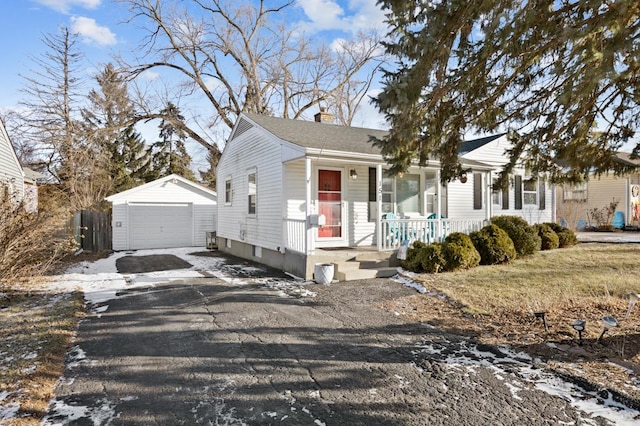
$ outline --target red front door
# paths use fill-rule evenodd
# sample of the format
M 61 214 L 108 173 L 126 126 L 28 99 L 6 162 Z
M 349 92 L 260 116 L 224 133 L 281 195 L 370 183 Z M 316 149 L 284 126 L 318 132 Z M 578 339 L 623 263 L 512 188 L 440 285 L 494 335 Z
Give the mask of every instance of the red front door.
M 318 238 L 342 238 L 342 204 L 341 181 L 341 171 L 331 170 L 319 170 L 318 175 L 318 213 L 325 216 L 326 222 L 324 226 L 318 228 Z

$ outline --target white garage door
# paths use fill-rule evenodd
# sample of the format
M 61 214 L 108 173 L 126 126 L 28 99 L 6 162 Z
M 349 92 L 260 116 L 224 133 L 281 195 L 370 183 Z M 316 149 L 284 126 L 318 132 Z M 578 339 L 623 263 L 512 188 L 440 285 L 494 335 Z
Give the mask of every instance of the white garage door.
M 141 205 L 129 204 L 129 248 L 134 249 L 140 249 L 163 248 L 193 246 L 193 210 L 191 204 L 166 204 L 154 203 Z

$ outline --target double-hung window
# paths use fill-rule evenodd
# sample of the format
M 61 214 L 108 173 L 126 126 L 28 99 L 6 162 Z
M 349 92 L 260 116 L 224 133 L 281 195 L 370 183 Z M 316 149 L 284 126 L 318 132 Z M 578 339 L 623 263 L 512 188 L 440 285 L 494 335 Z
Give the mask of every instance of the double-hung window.
M 538 205 L 538 182 L 535 178 L 524 179 L 523 186 L 523 205 Z
M 256 171 L 257 170 L 253 169 L 248 172 L 248 176 L 247 180 L 248 186 L 247 188 L 248 192 L 248 214 L 252 215 L 256 215 L 257 194 L 256 175 Z
M 227 177 L 224 182 L 225 188 L 225 197 L 224 201 L 225 205 L 231 205 L 232 203 L 232 192 L 231 177 Z

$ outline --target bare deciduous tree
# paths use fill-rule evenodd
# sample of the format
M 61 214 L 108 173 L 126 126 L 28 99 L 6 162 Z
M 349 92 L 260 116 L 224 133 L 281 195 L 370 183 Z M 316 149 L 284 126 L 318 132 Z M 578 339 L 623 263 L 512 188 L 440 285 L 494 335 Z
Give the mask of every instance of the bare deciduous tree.
M 239 113 L 246 112 L 276 115 L 288 118 L 299 118 L 311 108 L 320 104 L 329 105 L 344 102 L 346 92 L 351 94 L 350 110 L 357 106 L 365 93 L 361 89 L 368 86 L 374 75 L 365 68 L 371 63 L 383 59 L 376 34 L 360 35 L 354 42 L 343 42 L 336 50 L 324 45 L 316 45 L 298 29 L 290 29 L 284 24 L 283 12 L 294 3 L 287 0 L 269 8 L 264 0 L 251 4 L 240 4 L 218 0 L 192 0 L 188 2 L 141 0 L 118 0 L 128 6 L 133 15 L 132 20 L 138 19 L 145 23 L 148 33 L 141 50 L 145 53 L 140 64 L 131 67 L 133 77 L 149 70 L 162 68 L 176 71 L 185 77 L 185 88 L 204 96 L 213 107 L 214 113 L 209 125 L 223 124 L 231 129 Z M 184 128 L 188 135 L 213 152 L 218 152 L 218 145 L 191 128 Z M 337 114 L 349 123 L 354 113 Z M 144 118 L 163 118 L 149 110 Z M 191 13 L 189 8 L 197 9 L 197 13 Z M 354 91 L 355 80 L 359 88 Z M 176 126 L 185 125 L 177 122 Z
M 79 77 L 79 70 L 83 57 L 77 48 L 78 38 L 68 27 L 61 27 L 58 33 L 44 35 L 43 41 L 48 50 L 40 57 L 33 59 L 37 69 L 31 71 L 31 76 L 24 77 L 27 85 L 23 91 L 26 97 L 22 103 L 25 113 L 25 118 L 30 127 L 30 138 L 34 146 L 38 147 L 38 153 L 43 159 L 43 165 L 53 178 L 60 183 L 69 197 L 71 209 L 76 210 L 88 209 L 101 202 L 107 193 L 109 186 L 106 169 L 107 159 L 101 149 L 82 133 L 79 123 L 80 98 L 82 81 Z

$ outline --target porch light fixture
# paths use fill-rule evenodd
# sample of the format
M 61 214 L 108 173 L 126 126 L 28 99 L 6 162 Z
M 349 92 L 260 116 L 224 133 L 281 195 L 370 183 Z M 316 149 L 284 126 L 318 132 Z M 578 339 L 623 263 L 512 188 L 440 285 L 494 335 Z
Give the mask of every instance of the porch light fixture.
M 582 345 L 582 332 L 585 330 L 586 326 L 586 321 L 584 320 L 575 320 L 572 325 L 573 328 L 578 332 L 579 340 L 579 345 Z
M 629 306 L 625 318 L 629 318 L 631 312 L 634 306 L 640 298 L 640 294 L 631 292 L 629 294 L 628 292 L 629 300 Z
M 597 341 L 600 342 L 605 333 L 611 328 L 613 327 L 617 327 L 618 326 L 618 322 L 617 321 L 614 317 L 610 316 L 603 316 L 602 319 L 603 326 L 603 330 Z
M 544 327 L 546 333 L 548 333 L 548 328 L 546 320 L 546 312 L 544 311 L 540 311 L 538 312 L 534 312 L 535 319 L 536 318 L 538 318 L 542 320 Z
M 465 182 L 466 184 L 468 177 L 467 179 L 467 175 L 468 174 L 464 173 L 460 176 L 460 182 L 464 184 Z
M 357 173 L 358 172 L 354 169 L 350 169 L 350 171 L 349 173 L 352 180 L 356 180 L 358 176 Z

